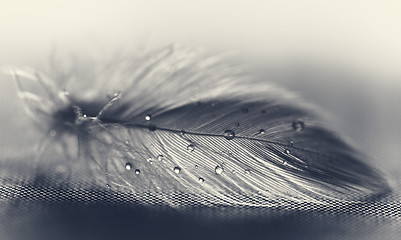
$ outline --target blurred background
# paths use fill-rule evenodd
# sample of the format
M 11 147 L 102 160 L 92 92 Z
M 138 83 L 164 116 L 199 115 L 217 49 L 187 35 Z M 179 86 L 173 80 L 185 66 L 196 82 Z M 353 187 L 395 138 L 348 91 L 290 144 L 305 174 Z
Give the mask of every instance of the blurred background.
M 306 0 L 300 1 L 183 1 L 179 0 L 165 1 L 49 1 L 45 0 L 29 1 L 15 1 L 2 2 L 0 10 L 0 66 L 11 65 L 44 68 L 52 52 L 62 53 L 66 55 L 84 55 L 94 51 L 99 55 L 127 49 L 150 49 L 177 42 L 192 45 L 201 46 L 208 50 L 217 52 L 232 51 L 236 52 L 239 60 L 250 67 L 253 74 L 299 93 L 306 100 L 319 106 L 333 116 L 333 127 L 346 135 L 364 150 L 375 156 L 381 167 L 390 172 L 401 172 L 399 161 L 401 154 L 401 112 L 398 105 L 401 101 L 401 3 L 396 0 L 369 1 L 365 0 L 337 1 Z M 20 141 L 17 145 L 18 134 L 25 125 L 21 104 L 16 97 L 14 85 L 8 76 L 1 73 L 0 88 L 1 121 L 3 125 L 0 130 L 3 137 L 0 141 L 0 152 L 15 152 L 10 148 L 22 146 Z
M 212 1 L 208 0 L 198 1 L 171 0 L 167 1 L 92 1 L 72 1 L 46 0 L 26 1 L 14 0 L 0 3 L 0 66 L 27 66 L 42 69 L 48 64 L 49 56 L 55 52 L 68 56 L 93 54 L 100 56 L 127 49 L 140 51 L 164 46 L 171 43 L 180 43 L 202 47 L 212 52 L 235 51 L 238 61 L 242 62 L 256 78 L 265 79 L 299 94 L 306 101 L 318 106 L 330 115 L 333 127 L 374 158 L 374 165 L 385 172 L 393 185 L 401 190 L 401 113 L 399 105 L 401 101 L 401 2 L 396 0 L 370 0 L 332 1 L 318 0 Z M 22 154 L 39 139 L 34 139 L 35 134 L 26 134 L 32 130 L 16 93 L 14 84 L 10 76 L 0 73 L 0 135 L 0 155 L 3 160 Z

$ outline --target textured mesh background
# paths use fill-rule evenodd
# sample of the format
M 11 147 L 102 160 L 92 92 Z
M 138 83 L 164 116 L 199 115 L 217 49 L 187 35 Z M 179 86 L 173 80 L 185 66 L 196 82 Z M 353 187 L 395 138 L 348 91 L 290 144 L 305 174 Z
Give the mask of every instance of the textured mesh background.
M 1 239 L 142 239 L 398 239 L 401 234 L 401 210 L 400 196 L 397 190 L 387 196 L 378 196 L 364 202 L 329 202 L 325 204 L 298 203 L 281 200 L 275 201 L 272 207 L 250 207 L 255 198 L 243 197 L 243 205 L 230 205 L 210 195 L 191 195 L 184 193 L 152 193 L 134 194 L 114 191 L 72 181 L 65 184 L 57 184 L 46 179 L 30 179 L 35 169 L 26 164 L 27 157 L 19 160 L 2 161 L 0 193 L 0 233 Z

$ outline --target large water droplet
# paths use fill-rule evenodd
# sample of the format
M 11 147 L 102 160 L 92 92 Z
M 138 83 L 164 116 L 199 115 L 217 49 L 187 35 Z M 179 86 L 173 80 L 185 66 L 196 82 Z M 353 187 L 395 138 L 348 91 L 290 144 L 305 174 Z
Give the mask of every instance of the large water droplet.
M 190 152 L 193 152 L 195 148 L 193 144 L 189 144 L 186 149 Z
M 222 175 L 223 170 L 224 169 L 220 166 L 216 166 L 215 169 L 215 173 L 220 175 L 221 173 Z
M 235 132 L 231 130 L 227 130 L 224 132 L 224 136 L 227 140 L 231 140 L 235 138 Z
M 201 183 L 203 183 L 205 180 L 203 178 L 199 177 L 198 181 Z
M 126 170 L 131 170 L 132 166 L 131 163 L 126 163 L 125 166 Z
M 151 119 L 151 115 L 146 115 L 145 118 L 145 120 L 150 121 Z
M 297 120 L 298 121 L 294 121 L 292 125 L 294 130 L 298 131 L 298 132 L 302 130 L 305 126 L 305 123 L 303 121 Z
M 140 170 L 138 169 L 136 169 L 135 172 L 136 175 L 139 175 L 140 174 Z
M 174 167 L 174 169 L 173 169 L 176 174 L 179 174 L 181 170 L 182 169 L 178 167 Z

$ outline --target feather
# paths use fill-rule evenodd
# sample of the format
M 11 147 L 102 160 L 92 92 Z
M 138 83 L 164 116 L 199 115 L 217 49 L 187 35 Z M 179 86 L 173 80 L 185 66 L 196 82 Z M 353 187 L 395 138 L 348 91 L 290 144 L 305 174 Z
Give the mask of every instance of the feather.
M 53 140 L 41 143 L 43 151 L 38 153 L 39 162 L 43 157 L 44 151 L 56 158 L 62 158 L 68 170 L 61 169 L 68 177 L 68 181 L 91 183 L 130 193 L 145 205 L 150 195 L 169 205 L 183 204 L 187 203 L 271 206 L 284 201 L 319 202 L 333 200 L 363 200 L 370 196 L 384 194 L 391 190 L 378 171 L 367 163 L 365 155 L 358 151 L 330 130 L 315 107 L 307 105 L 293 94 L 263 81 L 259 81 L 245 73 L 243 68 L 229 61 L 227 55 L 209 56 L 199 51 L 173 46 L 141 55 L 131 54 L 117 57 L 106 64 L 85 64 L 63 71 L 53 69 L 49 76 L 31 71 L 13 71 L 18 84 L 21 98 L 25 101 L 29 100 L 28 108 L 34 119 L 40 115 L 41 119 L 37 124 L 48 129 L 46 137 Z M 40 96 L 23 89 L 19 79 L 26 75 L 42 87 L 47 96 Z M 187 197 L 181 201 L 176 194 L 183 194 Z M 46 169 L 47 174 L 53 170 Z

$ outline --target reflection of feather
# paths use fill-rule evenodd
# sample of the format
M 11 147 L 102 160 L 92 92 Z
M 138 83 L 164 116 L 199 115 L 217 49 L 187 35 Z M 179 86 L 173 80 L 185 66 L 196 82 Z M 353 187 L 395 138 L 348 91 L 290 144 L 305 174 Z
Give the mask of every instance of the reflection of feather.
M 252 81 L 244 76 L 239 68 L 227 64 L 218 57 L 208 57 L 201 54 L 171 47 L 154 53 L 133 57 L 122 57 L 103 67 L 96 74 L 77 68 L 67 74 L 58 71 L 48 78 L 43 75 L 23 72 L 33 81 L 41 84 L 44 97 L 29 91 L 24 91 L 20 72 L 14 72 L 20 89 L 20 96 L 27 102 L 34 118 L 40 115 L 39 125 L 49 126 L 47 142 L 59 147 L 59 151 L 68 159 L 73 160 L 78 156 L 79 161 L 72 161 L 71 165 L 79 165 L 73 181 L 83 181 L 88 174 L 97 182 L 115 189 L 131 192 L 144 200 L 149 194 L 169 203 L 180 201 L 171 197 L 177 193 L 185 194 L 204 204 L 213 203 L 263 205 L 269 206 L 279 199 L 303 201 L 318 201 L 328 199 L 361 199 L 368 196 L 387 192 L 388 188 L 385 182 L 372 167 L 363 162 L 365 157 L 346 144 L 322 124 L 314 111 L 300 103 L 288 93 L 264 82 Z

